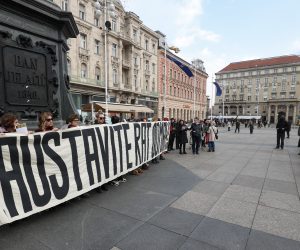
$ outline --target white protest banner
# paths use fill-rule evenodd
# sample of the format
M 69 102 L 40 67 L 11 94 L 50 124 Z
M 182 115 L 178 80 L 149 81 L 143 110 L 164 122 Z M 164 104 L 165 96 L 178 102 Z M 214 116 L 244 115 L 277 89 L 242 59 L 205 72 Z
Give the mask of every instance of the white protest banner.
M 55 132 L 39 133 L 28 135 L 7 134 L 0 137 L 0 225 L 15 221 L 52 207 L 78 196 L 131 171 L 154 158 L 167 149 L 169 129 L 169 122 L 146 123 L 121 123 L 113 125 L 101 125 L 87 126 Z

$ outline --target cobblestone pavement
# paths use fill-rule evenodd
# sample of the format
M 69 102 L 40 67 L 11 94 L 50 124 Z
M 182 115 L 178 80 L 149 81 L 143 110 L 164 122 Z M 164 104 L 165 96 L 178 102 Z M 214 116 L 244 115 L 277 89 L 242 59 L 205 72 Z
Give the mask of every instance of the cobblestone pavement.
M 121 183 L 119 187 L 109 187 L 109 191 L 101 194 L 90 192 L 90 198 L 76 199 L 42 213 L 0 228 L 0 249 L 112 249 L 116 250 L 149 249 L 253 249 L 280 249 L 285 250 L 300 249 L 300 158 L 297 146 L 298 138 L 295 128 L 291 133 L 291 138 L 285 140 L 285 150 L 274 149 L 276 140 L 275 130 L 270 128 L 255 129 L 252 135 L 243 127 L 238 135 L 220 128 L 219 140 L 216 144 L 216 153 L 201 151 L 199 155 L 192 155 L 190 148 L 187 155 L 179 155 L 176 151 L 166 154 L 166 160 L 152 166 L 140 176 L 127 176 L 127 183 Z

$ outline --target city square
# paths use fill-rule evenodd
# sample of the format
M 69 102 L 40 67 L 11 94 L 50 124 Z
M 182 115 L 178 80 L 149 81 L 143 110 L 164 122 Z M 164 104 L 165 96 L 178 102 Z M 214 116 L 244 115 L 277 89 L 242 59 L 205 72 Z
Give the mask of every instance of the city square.
M 296 249 L 300 249 L 300 203 L 299 199 L 300 175 L 299 169 L 300 161 L 297 145 L 298 138 L 296 129 L 292 130 L 290 139 L 285 140 L 285 150 L 274 150 L 276 141 L 274 128 L 255 129 L 251 136 L 249 130 L 242 127 L 240 133 L 228 132 L 225 128 L 220 130 L 220 139 L 216 143 L 216 153 L 201 151 L 199 155 L 193 155 L 189 147 L 186 155 L 180 155 L 176 149 L 165 155 L 166 160 L 161 160 L 159 164 L 151 164 L 149 169 L 139 176 L 127 175 L 127 183 L 121 183 L 118 187 L 109 186 L 109 191 L 100 194 L 92 191 L 88 198 L 74 199 L 61 205 L 19 221 L 0 227 L 0 243 L 2 249 L 135 249 Z
M 300 250 L 300 38 L 293 28 L 299 26 L 298 14 L 299 2 L 292 0 L 271 2 L 231 0 L 219 2 L 208 0 L 141 1 L 137 0 L 7 0 L 0 3 L 0 250 L 80 249 L 115 250 L 148 249 L 158 250 L 191 249 Z

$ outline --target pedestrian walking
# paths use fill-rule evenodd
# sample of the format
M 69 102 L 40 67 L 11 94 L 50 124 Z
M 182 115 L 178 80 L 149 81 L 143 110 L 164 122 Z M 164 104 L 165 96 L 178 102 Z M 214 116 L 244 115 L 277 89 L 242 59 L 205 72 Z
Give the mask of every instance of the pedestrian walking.
M 235 134 L 238 130 L 238 134 L 240 131 L 240 122 L 238 119 L 236 122 Z
M 253 121 L 250 121 L 249 124 L 250 134 L 253 134 L 254 126 Z
M 231 124 L 229 120 L 227 123 L 228 132 L 229 131 L 231 130 Z
M 284 147 L 285 131 L 287 130 L 288 126 L 288 124 L 284 117 L 280 117 L 276 126 L 277 134 L 277 144 L 275 148 L 275 149 L 279 149 L 279 146 L 282 150 Z
M 287 133 L 287 138 L 291 137 L 290 136 L 291 127 L 292 121 L 288 121 L 287 124 L 286 135 Z

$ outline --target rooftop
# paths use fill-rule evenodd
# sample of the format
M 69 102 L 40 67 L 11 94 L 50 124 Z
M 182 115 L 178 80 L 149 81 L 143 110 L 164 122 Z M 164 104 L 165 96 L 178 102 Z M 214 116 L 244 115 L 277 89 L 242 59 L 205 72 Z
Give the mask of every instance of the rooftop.
M 277 65 L 295 63 L 300 63 L 300 56 L 298 55 L 287 55 L 283 56 L 275 57 L 258 59 L 236 62 L 231 63 L 227 66 L 218 72 L 219 73 L 244 69 L 251 69 L 260 67 L 264 67 Z

